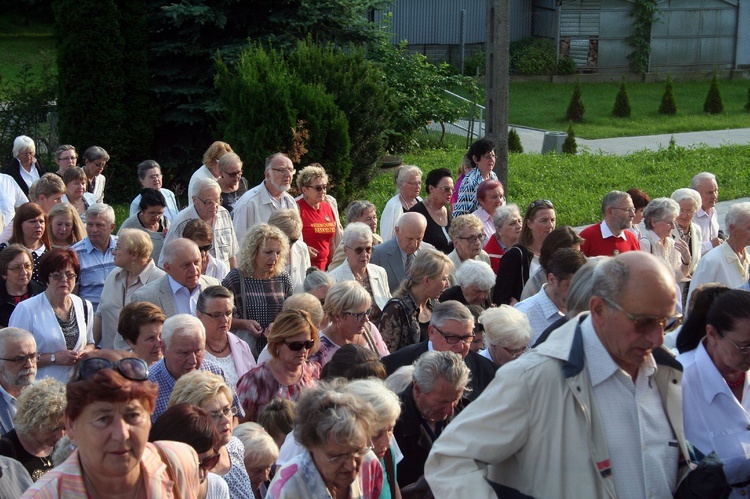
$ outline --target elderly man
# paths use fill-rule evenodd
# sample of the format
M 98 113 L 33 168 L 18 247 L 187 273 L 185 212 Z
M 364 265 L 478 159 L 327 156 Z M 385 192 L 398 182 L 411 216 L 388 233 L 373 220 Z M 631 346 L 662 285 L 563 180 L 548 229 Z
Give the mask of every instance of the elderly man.
M 112 207 L 103 203 L 95 203 L 90 206 L 86 212 L 86 225 L 87 237 L 74 244 L 71 248 L 77 252 L 81 268 L 77 286 L 78 290 L 77 294 L 80 298 L 90 300 L 96 311 L 100 301 L 101 295 L 107 276 L 115 267 L 113 251 L 117 243 L 117 237 L 112 235 L 115 225 L 115 215 Z
M 422 214 L 414 212 L 406 212 L 398 220 L 395 227 L 395 237 L 374 247 L 371 259 L 371 263 L 384 268 L 388 276 L 389 289 L 396 291 L 400 284 L 407 275 L 412 261 L 421 247 L 433 247 L 427 243 L 422 242 L 427 225 L 427 221 Z
M 578 251 L 571 248 L 563 248 L 556 251 L 549 260 L 545 271 L 547 275 L 547 282 L 543 285 L 541 290 L 534 295 L 516 304 L 515 308 L 527 316 L 533 332 L 533 337 L 530 343 L 534 344 L 546 329 L 566 315 L 566 304 L 568 287 L 573 276 L 586 262 L 586 258 Z
M 164 244 L 159 260 L 159 265 L 163 267 L 164 263 L 164 247 L 171 241 L 182 236 L 185 226 L 191 220 L 200 219 L 207 223 L 213 231 L 213 246 L 209 253 L 215 258 L 223 262 L 232 270 L 236 265 L 236 255 L 239 251 L 238 241 L 236 237 L 229 212 L 221 204 L 221 189 L 218 183 L 213 179 L 198 179 L 195 186 L 198 194 L 194 196 L 192 205 L 180 211 L 173 221 L 171 226 L 164 240 Z
M 636 237 L 630 230 L 625 230 L 632 227 L 632 222 L 635 216 L 635 210 L 633 202 L 629 194 L 621 191 L 611 191 L 604 198 L 602 204 L 602 211 L 604 219 L 601 223 L 592 225 L 581 231 L 580 236 L 585 239 L 581 249 L 585 256 L 589 257 L 596 256 L 614 256 L 629 251 L 640 250 L 640 246 Z
M 701 208 L 697 211 L 693 217 L 693 222 L 700 227 L 703 240 L 700 254 L 704 255 L 713 248 L 722 243 L 724 239 L 720 233 L 717 211 L 715 207 L 718 200 L 718 186 L 715 175 L 708 172 L 701 172 L 692 178 L 690 188 L 698 192 L 701 198 Z
M 424 465 L 433 443 L 441 433 L 450 420 L 469 383 L 470 373 L 460 356 L 452 352 L 427 352 L 415 362 L 411 383 L 399 396 L 403 409 L 395 426 L 393 434 L 404 457 L 398 464 L 397 473 L 399 486 L 403 487 L 417 482 L 424 473 Z
M 486 497 L 511 494 L 538 497 L 671 497 L 688 468 L 681 456 L 689 455 L 682 427 L 681 388 L 681 366 L 663 345 L 665 329 L 680 324 L 679 316 L 675 316 L 676 292 L 673 272 L 651 254 L 632 252 L 609 259 L 596 266 L 590 312 L 566 323 L 537 348 L 502 367 L 482 397 L 471 404 L 471 410 L 461 413 L 434 444 L 424 472 L 436 497 Z
M 198 298 L 202 290 L 210 286 L 221 284 L 217 279 L 207 276 L 201 275 L 202 260 L 199 248 L 193 241 L 183 238 L 178 238 L 164 245 L 164 268 L 166 275 L 144 286 L 133 293 L 129 302 L 144 301 L 150 302 L 158 306 L 169 317 L 179 314 L 186 314 L 195 315 Z
M 291 160 L 284 153 L 276 153 L 266 158 L 265 164 L 264 181 L 246 192 L 235 204 L 233 214 L 234 227 L 237 237 L 240 241 L 251 227 L 260 223 L 266 223 L 273 212 L 278 209 L 291 209 L 298 210 L 298 205 L 292 196 L 288 193 L 295 170 Z
M 200 320 L 193 316 L 185 314 L 179 314 L 167 319 L 163 325 L 162 336 L 162 341 L 164 345 L 164 357 L 149 368 L 149 380 L 157 384 L 159 388 L 155 408 L 151 416 L 152 423 L 166 411 L 168 402 L 177 380 L 183 375 L 196 370 L 208 371 L 221 376 L 226 380 L 225 373 L 218 364 L 204 359 L 206 338 L 204 327 Z M 237 415 L 243 418 L 244 414 L 235 394 L 232 403 L 237 410 Z
M 456 274 L 457 285 L 447 288 L 440 296 L 439 301 L 442 302 L 450 300 L 455 300 L 465 305 L 477 305 L 485 309 L 489 308 L 491 304 L 490 298 L 491 290 L 495 283 L 495 276 L 490 265 L 484 262 L 476 260 L 466 260 Z
M 403 348 L 383 358 L 383 362 L 389 375 L 396 371 L 400 367 L 410 365 L 425 352 L 432 351 L 451 351 L 460 355 L 471 372 L 471 391 L 467 393 L 467 401 L 475 400 L 492 380 L 495 374 L 495 369 L 491 361 L 471 350 L 470 346 L 475 336 L 474 329 L 474 317 L 466 306 L 456 301 L 446 301 L 435 305 L 428 330 L 428 340 Z
M 750 262 L 746 248 L 750 243 L 750 202 L 743 202 L 732 205 L 726 214 L 725 223 L 729 235 L 726 242 L 708 251 L 699 261 L 691 280 L 688 304 L 693 291 L 702 284 L 715 282 L 734 288 L 741 286 L 747 281 L 750 273 Z
M 34 382 L 37 370 L 37 351 L 35 339 L 31 333 L 23 329 L 12 327 L 0 328 L 0 433 L 4 435 L 14 428 L 13 420 L 16 413 L 15 405 L 17 398 L 23 390 Z

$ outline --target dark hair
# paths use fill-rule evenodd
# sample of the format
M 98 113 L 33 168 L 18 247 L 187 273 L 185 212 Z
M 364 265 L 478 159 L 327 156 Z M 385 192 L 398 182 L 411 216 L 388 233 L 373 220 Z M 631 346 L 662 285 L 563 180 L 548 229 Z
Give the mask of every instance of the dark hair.
M 74 422 L 80 415 L 85 407 L 94 402 L 126 402 L 132 400 L 140 400 L 149 414 L 153 412 L 158 391 L 158 385 L 150 381 L 135 381 L 127 379 L 113 369 L 103 369 L 93 374 L 88 380 L 76 380 L 80 361 L 76 365 L 71 381 L 67 383 L 66 392 L 67 404 L 65 410 L 65 416 Z M 124 358 L 136 358 L 134 354 L 130 352 L 103 349 L 85 352 L 79 360 L 90 358 L 104 358 L 114 362 Z
M 523 246 L 531 245 L 532 240 L 532 235 L 530 227 L 528 225 L 528 221 L 534 219 L 537 213 L 543 209 L 555 209 L 551 201 L 547 200 L 539 199 L 532 202 L 527 209 L 524 216 L 522 229 L 517 243 Z
M 490 152 L 494 150 L 497 144 L 491 139 L 484 137 L 486 138 L 479 139 L 473 143 L 472 143 L 467 152 L 467 155 L 471 163 L 472 167 L 476 167 L 477 165 L 474 159 L 475 157 L 479 157 Z
M 278 397 L 271 400 L 258 415 L 258 422 L 266 431 L 270 435 L 275 439 L 277 436 L 286 435 L 293 430 L 294 420 L 294 402 L 288 399 Z
M 706 317 L 706 323 L 715 327 L 719 334 L 723 336 L 725 332 L 730 331 L 735 328 L 735 324 L 737 320 L 750 319 L 750 292 L 738 289 L 731 289 L 716 297 L 710 308 Z
M 15 214 L 13 221 L 13 228 L 12 235 L 8 241 L 9 244 L 16 243 L 25 245 L 22 228 L 22 224 L 26 221 L 33 219 L 40 216 L 44 218 L 45 227 L 40 241 L 45 245 L 45 248 L 50 248 L 51 244 L 49 238 L 49 233 L 48 220 L 46 214 L 38 204 L 30 202 L 26 202 L 17 208 Z
M 76 167 L 72 167 L 65 171 L 63 175 L 63 181 L 66 186 L 71 182 L 75 180 L 79 180 L 83 182 L 87 182 L 87 178 L 84 169 L 78 166 Z
M 570 248 L 575 244 L 582 244 L 584 241 L 572 227 L 568 226 L 562 226 L 554 229 L 545 239 L 540 250 L 539 262 L 542 268 L 546 271 L 549 260 L 556 251 L 562 248 Z
M 548 268 L 544 268 L 546 273 L 550 273 L 559 279 L 567 279 L 572 277 L 586 262 L 586 257 L 579 251 L 569 248 L 561 248 L 550 257 L 548 264 Z
M 195 241 L 197 239 L 213 242 L 213 232 L 210 226 L 203 220 L 198 218 L 189 221 L 183 228 L 182 237 Z
M 123 307 L 120 313 L 118 323 L 118 333 L 125 339 L 136 345 L 140 332 L 140 327 L 155 322 L 165 323 L 167 317 L 161 309 L 152 303 L 140 301 L 130 303 Z
M 160 165 L 156 161 L 152 160 L 145 160 L 138 164 L 137 169 L 137 174 L 140 180 L 144 180 L 147 172 L 152 169 L 157 168 L 161 170 Z
M 20 244 L 10 244 L 0 252 L 0 275 L 6 275 L 8 271 L 8 266 L 12 260 L 22 253 L 28 255 L 29 261 L 33 263 L 33 258 L 30 251 L 27 248 Z
M 152 188 L 143 188 L 140 193 L 141 197 L 139 204 L 139 210 L 143 212 L 147 209 L 152 206 L 158 206 L 165 207 L 167 206 L 165 197 L 160 191 Z
M 492 179 L 488 179 L 481 182 L 477 189 L 477 199 L 484 200 L 488 192 L 497 188 L 498 187 L 502 186 L 502 183 L 497 180 Z
M 330 379 L 340 377 L 350 380 L 359 379 L 365 379 L 371 377 L 376 377 L 384 380 L 387 376 L 385 367 L 379 358 L 378 354 L 362 346 L 355 344 L 347 344 L 338 349 L 324 367 L 321 373 L 321 379 Z
M 689 313 L 687 318 L 683 324 L 676 339 L 676 347 L 681 354 L 695 349 L 706 334 L 707 315 L 714 301 L 721 295 L 731 290 L 723 284 L 712 283 L 697 287 L 693 291 L 691 297 L 692 304 L 689 308 Z
M 169 407 L 154 423 L 150 430 L 148 440 L 152 442 L 163 440 L 182 442 L 188 444 L 199 454 L 213 449 L 218 450 L 221 446 L 221 439 L 211 418 L 207 412 L 199 407 L 188 403 L 181 403 Z
M 80 262 L 76 251 L 69 248 L 54 248 L 44 253 L 40 260 L 38 265 L 39 277 L 40 282 L 44 284 L 49 284 L 49 276 L 51 273 L 61 271 L 68 266 L 72 267 L 75 274 L 80 276 Z
M 646 207 L 651 200 L 648 194 L 636 188 L 633 188 L 626 191 L 630 196 L 632 200 L 635 210 L 641 209 Z
M 452 178 L 451 172 L 446 168 L 436 168 L 427 173 L 425 182 L 427 186 L 437 187 L 437 185 L 443 178 L 448 177 Z

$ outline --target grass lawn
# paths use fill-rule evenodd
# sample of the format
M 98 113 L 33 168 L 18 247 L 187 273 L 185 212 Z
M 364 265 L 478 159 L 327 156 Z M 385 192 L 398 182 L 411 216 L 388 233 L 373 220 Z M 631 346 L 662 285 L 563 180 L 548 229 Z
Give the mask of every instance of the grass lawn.
M 39 71 L 44 60 L 53 61 L 55 56 L 55 44 L 52 32 L 53 28 L 51 24 L 31 21 L 30 26 L 24 26 L 22 18 L 15 14 L 8 14 L 0 17 L 0 74 L 2 81 L 7 82 L 11 80 L 18 74 L 25 63 L 29 63 L 36 68 L 35 72 Z

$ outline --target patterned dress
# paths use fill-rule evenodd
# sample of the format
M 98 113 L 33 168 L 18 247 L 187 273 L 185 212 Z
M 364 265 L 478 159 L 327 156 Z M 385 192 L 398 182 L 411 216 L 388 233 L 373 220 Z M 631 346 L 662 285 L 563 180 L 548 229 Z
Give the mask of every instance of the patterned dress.
M 228 486 L 231 499 L 254 499 L 251 483 L 244 464 L 244 447 L 241 441 L 236 437 L 232 437 L 226 446 L 231 462 L 231 466 L 229 470 L 225 475 L 221 475 Z
M 378 328 L 390 352 L 393 353 L 402 348 L 422 341 L 422 333 L 419 321 L 419 310 L 410 292 L 404 297 L 395 297 L 390 300 L 384 308 Z M 431 309 L 433 305 L 433 301 L 428 301 L 427 306 Z

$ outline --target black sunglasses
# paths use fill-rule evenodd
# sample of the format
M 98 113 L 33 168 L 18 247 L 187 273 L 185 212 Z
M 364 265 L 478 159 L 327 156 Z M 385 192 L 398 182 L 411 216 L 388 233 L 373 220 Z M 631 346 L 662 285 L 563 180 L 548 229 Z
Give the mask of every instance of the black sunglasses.
M 82 360 L 79 364 L 77 377 L 76 380 L 88 380 L 97 372 L 104 369 L 114 369 L 127 379 L 135 381 L 144 381 L 148 379 L 149 373 L 148 365 L 143 359 L 127 357 L 114 362 L 104 358 L 90 358 Z
M 315 344 L 314 340 L 306 340 L 308 341 L 303 341 L 283 342 L 291 351 L 299 351 L 303 349 L 303 348 L 307 350 L 311 349 Z
M 209 243 L 208 245 L 202 246 L 199 247 L 199 251 L 203 253 L 206 253 L 212 250 L 213 248 L 213 243 Z

